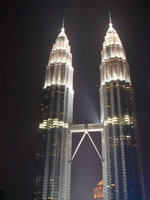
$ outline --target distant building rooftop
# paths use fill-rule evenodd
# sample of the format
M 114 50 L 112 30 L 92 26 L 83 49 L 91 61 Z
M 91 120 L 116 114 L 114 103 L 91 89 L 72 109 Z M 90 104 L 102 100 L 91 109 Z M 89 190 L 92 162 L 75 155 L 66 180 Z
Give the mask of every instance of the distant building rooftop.
M 94 200 L 103 200 L 104 199 L 103 186 L 103 180 L 101 180 L 98 184 L 96 188 L 94 190 Z

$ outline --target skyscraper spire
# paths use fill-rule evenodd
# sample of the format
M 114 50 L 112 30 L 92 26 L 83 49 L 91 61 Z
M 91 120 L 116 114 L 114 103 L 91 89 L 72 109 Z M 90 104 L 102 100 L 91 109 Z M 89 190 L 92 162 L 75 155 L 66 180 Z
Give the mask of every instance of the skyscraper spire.
M 109 27 L 112 27 L 112 22 L 111 17 L 111 13 L 109 11 Z
M 64 33 L 65 29 L 64 26 L 65 18 L 64 16 L 63 18 L 61 31 L 63 31 Z
M 109 21 L 111 24 L 111 13 L 109 11 Z

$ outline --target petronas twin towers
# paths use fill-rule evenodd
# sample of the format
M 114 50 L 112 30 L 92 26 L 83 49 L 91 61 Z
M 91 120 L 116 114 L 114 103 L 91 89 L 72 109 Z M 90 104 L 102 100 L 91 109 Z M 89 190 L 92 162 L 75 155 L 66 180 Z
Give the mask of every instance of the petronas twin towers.
M 99 123 L 103 128 L 101 132 L 102 146 L 102 171 L 104 186 L 104 200 L 143 200 L 144 196 L 139 147 L 137 135 L 133 92 L 130 77 L 129 66 L 127 62 L 125 52 L 119 37 L 110 20 L 109 27 L 105 37 L 101 54 L 100 77 L 100 102 L 101 122 Z M 72 55 L 68 39 L 65 33 L 64 25 L 63 25 L 50 54 L 48 64 L 46 67 L 46 71 L 45 82 L 42 95 L 41 108 L 41 122 L 39 126 L 39 138 L 37 151 L 35 157 L 35 170 L 34 187 L 33 200 L 70 200 L 71 171 L 72 149 L 72 134 L 71 129 L 73 109 L 73 100 L 74 96 L 73 83 L 73 77 L 74 69 L 72 66 Z

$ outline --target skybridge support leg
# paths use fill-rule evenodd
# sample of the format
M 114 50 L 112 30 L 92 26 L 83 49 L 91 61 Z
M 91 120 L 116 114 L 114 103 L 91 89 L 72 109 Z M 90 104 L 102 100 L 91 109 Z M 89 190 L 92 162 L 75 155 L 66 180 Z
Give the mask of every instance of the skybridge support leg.
M 86 130 L 81 138 L 81 139 L 78 144 L 72 157 L 70 161 L 71 163 L 74 158 L 80 147 L 80 146 L 84 139 L 87 134 L 89 138 L 97 154 L 101 161 L 102 163 L 104 161 L 102 157 L 101 156 L 101 155 L 98 150 L 95 144 L 88 131 Z
M 96 146 L 89 133 L 87 131 L 87 134 L 92 144 L 98 155 L 102 163 L 103 160 Z
M 84 132 L 84 133 L 79 143 L 78 144 L 78 145 L 71 159 L 71 162 L 73 160 L 79 148 L 85 137 L 87 133 L 88 132 Z

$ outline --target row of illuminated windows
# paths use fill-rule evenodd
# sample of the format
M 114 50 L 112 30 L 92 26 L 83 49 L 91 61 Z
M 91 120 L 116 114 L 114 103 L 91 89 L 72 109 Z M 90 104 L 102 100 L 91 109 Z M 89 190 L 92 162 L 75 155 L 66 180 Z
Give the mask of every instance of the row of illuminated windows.
M 130 125 L 134 124 L 134 120 L 135 121 L 133 117 L 134 116 L 130 117 L 129 115 L 126 115 L 118 117 L 115 116 L 111 118 L 112 117 L 108 117 L 107 120 L 104 121 L 104 126 L 107 126 L 108 124 L 117 125 L 128 125 L 132 124 Z
M 60 127 L 64 128 L 68 128 L 69 127 L 68 123 L 66 123 L 63 121 L 59 121 L 59 119 L 57 118 L 52 119 L 52 118 L 47 119 L 49 120 L 44 120 L 42 121 L 44 122 L 40 123 L 39 128 L 41 129 L 56 128 L 62 128 Z

